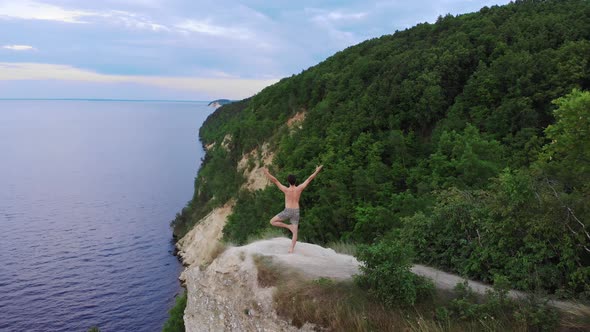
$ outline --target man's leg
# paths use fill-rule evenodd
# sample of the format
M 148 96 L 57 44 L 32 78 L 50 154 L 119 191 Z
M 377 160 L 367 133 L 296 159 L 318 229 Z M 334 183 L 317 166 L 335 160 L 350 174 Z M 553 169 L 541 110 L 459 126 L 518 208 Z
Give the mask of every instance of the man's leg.
M 296 244 L 297 240 L 298 228 L 298 224 L 293 224 L 288 228 L 291 230 L 292 234 L 292 241 L 291 246 L 289 250 L 289 253 L 293 253 L 294 252 L 294 248 Z
M 275 216 L 270 220 L 270 224 L 277 227 L 287 228 L 287 229 L 291 230 L 291 229 L 290 225 L 286 224 L 277 216 Z

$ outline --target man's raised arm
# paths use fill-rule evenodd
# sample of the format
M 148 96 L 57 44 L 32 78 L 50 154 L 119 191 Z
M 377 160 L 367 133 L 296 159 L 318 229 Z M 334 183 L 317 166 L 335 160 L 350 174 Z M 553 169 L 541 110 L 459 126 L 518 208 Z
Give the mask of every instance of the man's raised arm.
M 299 186 L 297 187 L 301 188 L 301 190 L 305 189 L 308 185 L 317 175 L 321 170 L 323 167 L 323 165 L 319 165 L 321 166 L 317 166 L 315 171 Z
M 267 178 L 277 186 L 280 190 L 285 191 L 283 190 L 287 188 L 284 186 L 272 175 L 272 173 L 271 175 L 267 168 L 263 168 L 263 171 Z

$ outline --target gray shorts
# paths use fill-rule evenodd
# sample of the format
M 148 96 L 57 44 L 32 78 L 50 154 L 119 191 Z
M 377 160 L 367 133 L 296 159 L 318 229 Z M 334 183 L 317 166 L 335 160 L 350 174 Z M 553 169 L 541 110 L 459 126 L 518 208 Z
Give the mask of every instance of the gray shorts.
M 300 217 L 300 213 L 299 208 L 285 208 L 283 211 L 275 216 L 282 220 L 290 219 L 290 223 L 296 225 L 298 225 Z

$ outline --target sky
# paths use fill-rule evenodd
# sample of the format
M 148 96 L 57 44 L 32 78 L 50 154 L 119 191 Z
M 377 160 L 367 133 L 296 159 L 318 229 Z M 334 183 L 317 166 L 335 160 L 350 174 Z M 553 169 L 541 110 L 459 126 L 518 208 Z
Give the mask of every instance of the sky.
M 502 5 L 510 2 L 501 0 L 415 0 L 411 1 L 389 0 L 326 0 L 322 1 L 300 0 L 217 0 L 211 1 L 191 0 L 0 0 L 0 98 L 86 98 L 212 100 L 217 98 L 240 99 L 251 96 L 267 86 L 319 63 L 336 52 L 366 40 L 409 28 L 421 22 L 435 22 L 440 15 L 474 12 L 485 6 Z

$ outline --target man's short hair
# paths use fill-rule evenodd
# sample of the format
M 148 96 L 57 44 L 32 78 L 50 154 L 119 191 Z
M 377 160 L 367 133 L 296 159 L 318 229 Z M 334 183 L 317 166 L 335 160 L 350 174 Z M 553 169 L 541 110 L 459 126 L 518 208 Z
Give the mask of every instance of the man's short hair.
M 287 181 L 292 185 L 296 185 L 296 179 L 295 175 L 291 174 L 289 174 L 287 178 Z

